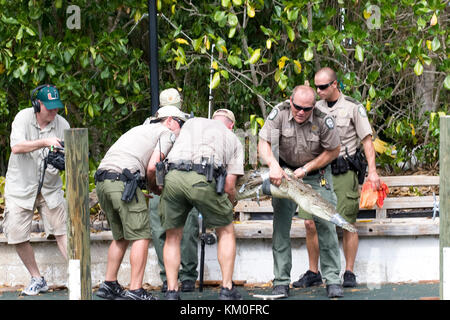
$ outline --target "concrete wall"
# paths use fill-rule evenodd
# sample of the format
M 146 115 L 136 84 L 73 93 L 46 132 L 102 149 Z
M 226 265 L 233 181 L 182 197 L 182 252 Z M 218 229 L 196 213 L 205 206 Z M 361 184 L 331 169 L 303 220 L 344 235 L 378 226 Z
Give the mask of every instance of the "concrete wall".
M 361 237 L 355 267 L 356 281 L 375 287 L 379 284 L 387 282 L 416 282 L 430 280 L 439 280 L 439 236 L 434 236 L 409 237 Z M 245 280 L 249 283 L 266 283 L 273 279 L 273 264 L 271 248 L 271 239 L 237 239 L 237 253 L 234 276 L 234 280 Z M 67 264 L 60 254 L 54 241 L 36 241 L 32 243 L 41 272 L 45 277 L 49 285 L 66 285 L 67 277 Z M 30 279 L 29 275 L 16 253 L 14 247 L 6 244 L 4 240 L 0 239 L 0 286 L 23 286 L 28 284 Z M 91 275 L 93 286 L 100 284 L 104 277 L 106 266 L 106 259 L 110 236 L 106 231 L 103 236 L 96 236 L 97 240 L 91 241 Z M 301 238 L 292 239 L 293 259 L 291 277 L 292 282 L 296 280 L 308 269 L 305 239 Z M 206 246 L 205 265 L 205 280 L 221 280 L 220 270 L 216 257 L 217 246 Z M 144 281 L 154 286 L 160 285 L 159 270 L 155 250 L 151 244 Z M 119 282 L 124 285 L 128 285 L 130 271 L 128 250 L 119 274 Z M 345 261 L 341 247 L 341 267 L 343 273 L 345 266 Z

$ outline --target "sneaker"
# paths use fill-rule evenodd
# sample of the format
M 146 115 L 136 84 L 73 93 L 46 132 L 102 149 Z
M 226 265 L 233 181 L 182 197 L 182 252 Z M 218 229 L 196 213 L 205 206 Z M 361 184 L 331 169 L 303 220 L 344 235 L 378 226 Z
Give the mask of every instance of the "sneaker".
M 168 287 L 167 285 L 167 281 L 165 279 L 165 282 L 164 280 L 161 288 L 161 292 L 164 293 L 166 292 Z
M 195 282 L 191 280 L 185 280 L 181 282 L 181 291 L 184 292 L 191 292 L 195 291 Z
M 125 300 L 158 300 L 158 298 L 154 296 L 149 292 L 142 288 L 135 290 L 126 290 L 123 296 Z
M 95 294 L 99 297 L 104 299 L 113 300 L 123 300 L 125 291 L 123 287 L 116 281 L 112 282 L 104 282 L 100 284 L 99 288 L 96 292 Z
M 166 300 L 181 300 L 179 293 L 179 291 L 171 290 L 167 290 L 164 295 Z
M 313 286 L 317 286 L 322 284 L 322 278 L 320 273 L 321 272 L 315 273 L 309 270 L 307 272 L 300 277 L 298 281 L 293 282 L 293 287 L 298 288 L 304 288 Z
M 343 297 L 343 289 L 341 285 L 337 284 L 331 284 L 326 286 L 327 294 L 329 298 Z
M 222 286 L 219 294 L 219 300 L 243 300 L 242 296 L 233 283 L 231 289 L 226 288 Z
M 356 282 L 356 277 L 354 273 L 348 270 L 344 272 L 343 279 L 343 287 L 356 287 L 357 283 Z
M 275 285 L 272 291 L 272 295 L 283 295 L 286 299 L 289 295 L 289 286 L 287 285 Z
M 30 285 L 22 291 L 22 295 L 28 295 L 33 296 L 38 294 L 42 291 L 44 293 L 48 291 L 48 287 L 44 277 L 39 278 L 35 277 L 32 277 L 31 280 Z

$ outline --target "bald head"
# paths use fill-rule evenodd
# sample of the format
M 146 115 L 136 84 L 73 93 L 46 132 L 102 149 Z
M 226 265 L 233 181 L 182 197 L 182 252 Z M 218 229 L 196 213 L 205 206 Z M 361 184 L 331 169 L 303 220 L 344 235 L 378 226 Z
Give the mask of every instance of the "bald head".
M 326 79 L 328 82 L 333 81 L 337 79 L 336 72 L 332 69 L 328 67 L 323 67 L 325 68 L 321 68 L 315 75 L 315 79 L 316 77 L 321 78 L 326 78 Z
M 311 103 L 306 104 L 310 106 L 315 104 L 315 92 L 313 88 L 309 86 L 303 85 L 298 85 L 300 86 L 296 86 L 293 90 L 292 95 L 293 100 L 301 99 L 303 101 L 307 101 Z

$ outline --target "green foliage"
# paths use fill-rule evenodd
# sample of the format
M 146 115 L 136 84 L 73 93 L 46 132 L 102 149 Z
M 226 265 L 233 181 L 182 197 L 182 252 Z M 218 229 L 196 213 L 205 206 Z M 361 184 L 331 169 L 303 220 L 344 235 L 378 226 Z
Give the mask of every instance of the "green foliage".
M 429 120 L 428 113 L 448 110 L 448 94 L 450 87 L 450 72 L 447 1 L 441 0 L 380 0 L 370 1 L 344 0 L 294 1 L 234 0 L 194 1 L 158 0 L 159 68 L 160 89 L 177 86 L 183 92 L 184 112 L 193 111 L 196 116 L 208 116 L 209 86 L 214 87 L 214 108 L 229 108 L 235 112 L 238 127 L 243 127 L 253 114 L 264 119 L 275 104 L 289 96 L 294 87 L 307 81 L 314 87 L 314 74 L 320 67 L 329 66 L 337 70 L 343 92 L 359 100 L 366 106 L 375 132 L 390 143 L 397 143 L 402 136 L 406 156 L 414 149 L 434 154 L 439 150 L 434 137 L 424 126 Z M 147 117 L 150 112 L 149 54 L 147 4 L 146 0 L 106 1 L 12 1 L 0 0 L 0 172 L 4 172 L 9 154 L 9 133 L 12 120 L 19 110 L 30 106 L 29 93 L 36 85 L 49 82 L 57 85 L 66 108 L 65 115 L 73 127 L 89 127 L 91 156 L 97 161 L 121 134 Z M 78 5 L 81 11 L 81 30 L 72 30 L 65 26 L 69 15 L 66 10 L 69 5 Z M 214 43 L 214 81 L 210 85 L 210 55 Z M 416 128 L 415 136 L 407 136 L 411 124 Z M 392 158 L 388 157 L 385 162 L 395 165 Z M 431 95 L 422 94 L 431 88 Z

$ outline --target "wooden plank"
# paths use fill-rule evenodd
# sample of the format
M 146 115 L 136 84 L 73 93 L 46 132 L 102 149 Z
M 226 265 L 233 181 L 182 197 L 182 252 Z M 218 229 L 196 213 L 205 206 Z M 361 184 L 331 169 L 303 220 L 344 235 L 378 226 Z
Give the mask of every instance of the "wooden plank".
M 439 185 L 439 176 L 416 175 L 411 175 L 407 176 L 384 176 L 380 177 L 383 182 L 389 187 L 416 186 L 429 186 Z
M 440 229 L 440 299 L 450 300 L 450 237 L 450 200 L 450 188 L 449 184 L 450 174 L 450 116 L 440 117 L 440 173 L 441 180 L 440 183 L 440 193 L 441 197 L 439 206 L 439 210 L 441 222 Z
M 66 170 L 66 183 L 68 208 L 67 231 L 67 253 L 69 261 L 68 273 L 69 277 L 68 283 L 70 300 L 92 300 L 92 290 L 90 266 L 90 230 L 89 189 L 88 137 L 88 129 L 70 129 L 64 131 Z
M 357 221 L 356 226 L 359 236 L 439 236 L 439 218 L 434 219 L 424 218 L 394 218 L 396 219 L 368 220 Z M 235 230 L 236 238 L 261 239 L 271 239 L 273 230 L 272 221 L 268 220 L 262 220 L 258 221 L 247 221 L 234 224 Z M 291 238 L 305 238 L 306 234 L 303 220 L 295 218 L 292 222 L 291 232 L 290 234 Z M 342 235 L 342 229 L 337 227 L 338 234 Z

